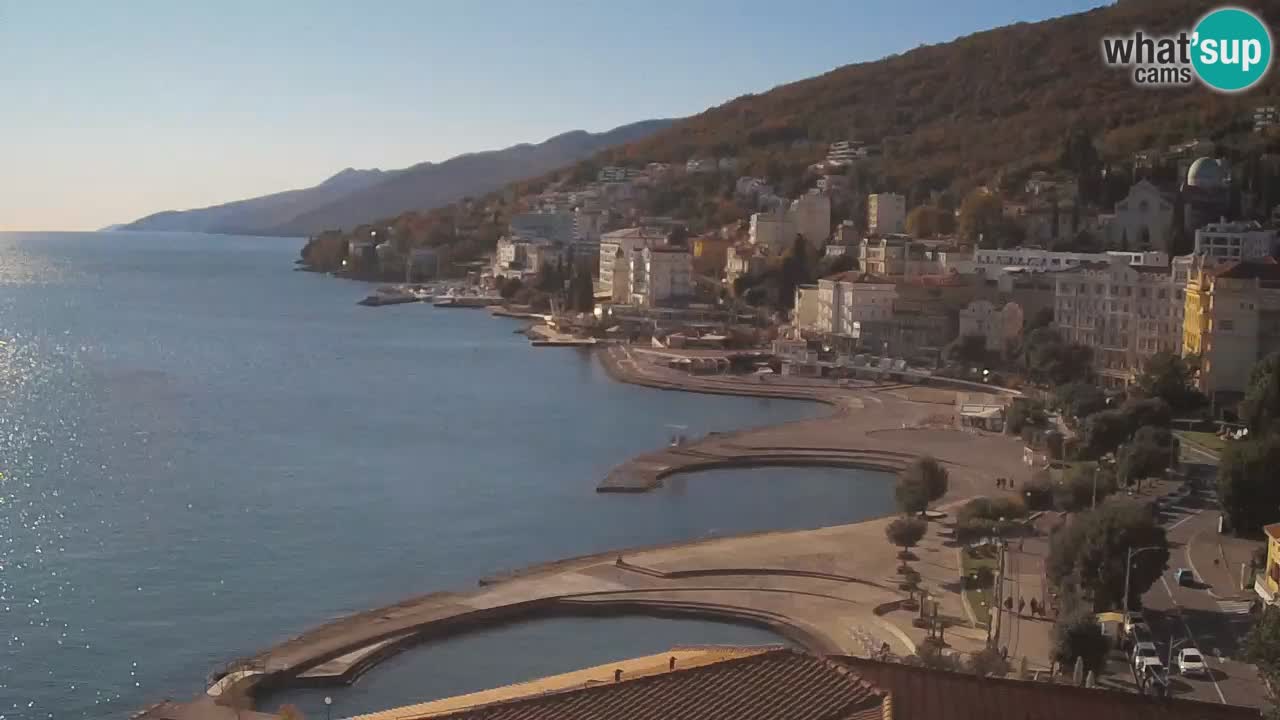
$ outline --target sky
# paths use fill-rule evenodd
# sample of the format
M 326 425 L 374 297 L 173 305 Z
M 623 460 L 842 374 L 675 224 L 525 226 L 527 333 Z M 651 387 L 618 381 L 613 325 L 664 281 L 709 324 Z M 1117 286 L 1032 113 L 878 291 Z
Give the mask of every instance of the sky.
M 61 0 L 0 0 L 0 230 L 92 230 L 162 210 L 200 207 L 318 183 L 343 168 L 393 168 L 542 139 L 573 129 L 600 131 L 641 119 L 687 116 L 736 97 L 860 62 L 1010 23 L 1043 19 L 1097 7 L 1099 0 L 814 0 L 791 4 L 768 0 L 665 0 L 636 4 L 603 0 L 330 2 L 325 0 L 65 2 Z

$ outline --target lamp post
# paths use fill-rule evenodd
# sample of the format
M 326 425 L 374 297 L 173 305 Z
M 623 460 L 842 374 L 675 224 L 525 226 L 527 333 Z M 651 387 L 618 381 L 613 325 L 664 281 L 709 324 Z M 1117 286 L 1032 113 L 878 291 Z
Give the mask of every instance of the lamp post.
M 1169 646 L 1168 659 L 1166 666 L 1166 672 L 1171 672 L 1173 667 L 1172 661 L 1174 650 L 1179 647 L 1187 643 L 1191 638 L 1184 638 L 1175 642 L 1171 642 Z
M 1123 602 L 1124 613 L 1129 612 L 1130 606 L 1129 599 L 1130 573 L 1132 566 L 1132 560 L 1134 556 L 1143 552 L 1151 550 L 1159 550 L 1164 548 L 1158 546 L 1147 546 L 1138 548 L 1128 548 L 1126 556 L 1126 563 Z
M 331 696 L 325 696 L 324 701 L 326 708 L 326 720 L 331 720 L 331 711 L 333 700 Z

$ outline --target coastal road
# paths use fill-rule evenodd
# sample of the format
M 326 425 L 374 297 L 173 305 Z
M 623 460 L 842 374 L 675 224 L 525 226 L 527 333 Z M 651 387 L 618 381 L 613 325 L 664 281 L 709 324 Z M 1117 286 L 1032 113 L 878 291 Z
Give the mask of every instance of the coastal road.
M 1168 663 L 1170 644 L 1178 644 L 1174 653 L 1186 646 L 1198 646 L 1211 668 L 1211 679 L 1184 678 L 1170 673 L 1172 694 L 1201 700 L 1260 707 L 1268 704 L 1267 694 L 1254 666 L 1237 659 L 1241 641 L 1252 625 L 1250 593 L 1238 590 L 1238 583 L 1231 583 L 1231 571 L 1223 568 L 1217 556 L 1219 512 L 1215 495 L 1210 489 L 1217 459 L 1194 449 L 1184 449 L 1183 456 L 1192 475 L 1201 481 L 1201 490 L 1183 502 L 1169 505 L 1162 514 L 1170 544 L 1169 568 L 1142 598 L 1148 621 L 1163 659 Z M 1194 569 L 1197 580 L 1213 578 L 1215 586 L 1198 581 L 1194 586 L 1179 585 L 1174 575 L 1179 568 Z

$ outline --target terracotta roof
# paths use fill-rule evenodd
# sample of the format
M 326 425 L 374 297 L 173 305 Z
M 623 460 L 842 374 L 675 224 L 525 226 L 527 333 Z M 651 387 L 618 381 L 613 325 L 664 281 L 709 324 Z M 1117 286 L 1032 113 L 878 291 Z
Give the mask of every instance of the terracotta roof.
M 833 658 L 888 694 L 894 720 L 1082 720 L 1261 720 L 1260 710 L 1253 708 L 1181 699 L 1163 699 L 1119 691 L 1010 679 L 981 678 L 974 675 L 849 657 Z
M 1280 265 L 1272 258 L 1268 258 L 1258 261 L 1238 262 L 1220 269 L 1213 273 L 1217 278 L 1238 279 L 1258 279 L 1270 282 L 1280 281 Z
M 751 720 L 758 717 L 773 720 L 867 720 L 883 718 L 883 694 L 840 664 L 788 649 L 781 649 L 693 668 L 584 688 L 475 707 L 457 713 L 435 716 L 457 720 L 672 720 Z
M 1275 523 L 1264 526 L 1263 531 L 1271 538 L 1280 541 L 1280 523 Z

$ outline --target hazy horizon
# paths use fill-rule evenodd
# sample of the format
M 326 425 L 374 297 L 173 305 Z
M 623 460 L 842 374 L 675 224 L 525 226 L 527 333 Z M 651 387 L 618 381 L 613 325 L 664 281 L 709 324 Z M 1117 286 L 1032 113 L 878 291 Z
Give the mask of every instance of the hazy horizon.
M 889 6 L 823 0 L 788 14 L 767 3 L 692 2 L 680 4 L 678 14 L 631 15 L 626 8 L 561 2 L 527 6 L 503 1 L 478 17 L 473 6 L 396 2 L 365 9 L 328 2 L 177 7 L 154 0 L 116 7 L 85 2 L 7 3 L 0 0 L 0 63 L 23 71 L 0 76 L 7 108 L 0 115 L 0 131 L 11 141 L 0 180 L 0 230 L 91 230 L 165 211 L 202 207 L 314 185 L 347 167 L 394 169 L 462 154 L 540 141 L 571 130 L 598 132 L 641 120 L 689 116 L 745 93 L 760 92 L 833 69 L 1019 21 L 1036 21 L 1107 4 L 1093 0 L 1049 0 L 1032 11 L 1016 0 L 905 1 Z

